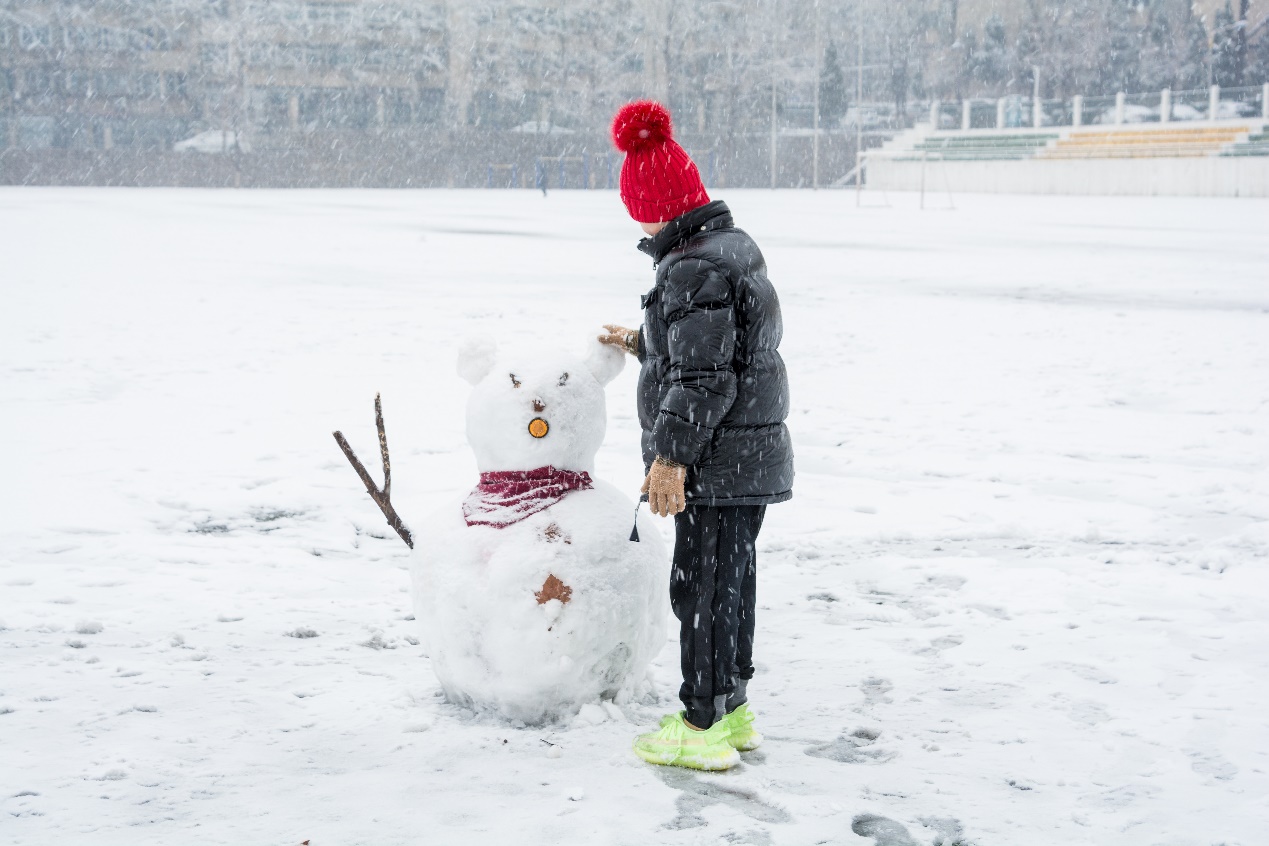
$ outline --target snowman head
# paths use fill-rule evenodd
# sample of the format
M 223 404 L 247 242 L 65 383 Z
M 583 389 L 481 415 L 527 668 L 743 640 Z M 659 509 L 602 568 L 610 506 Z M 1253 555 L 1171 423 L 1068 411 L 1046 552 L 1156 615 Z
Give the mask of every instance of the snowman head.
M 476 340 L 463 345 L 459 353 L 458 374 L 474 386 L 467 405 L 467 435 L 481 472 L 522 471 L 547 466 L 581 472 L 593 472 L 594 458 L 604 438 L 606 427 L 605 385 L 618 375 L 624 366 L 624 352 L 593 340 L 584 357 L 556 351 L 517 351 L 501 356 L 492 341 Z

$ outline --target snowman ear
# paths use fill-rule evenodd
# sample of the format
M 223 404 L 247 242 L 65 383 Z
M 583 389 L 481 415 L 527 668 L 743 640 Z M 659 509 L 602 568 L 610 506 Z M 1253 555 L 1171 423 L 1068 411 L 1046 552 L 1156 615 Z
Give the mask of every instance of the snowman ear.
M 474 386 L 481 382 L 493 368 L 497 353 L 496 343 L 490 339 L 484 338 L 470 338 L 459 347 L 457 366 L 457 371 L 460 376 L 469 383 Z
M 626 353 L 617 347 L 601 343 L 597 340 L 591 342 L 585 361 L 587 368 L 601 385 L 606 385 L 619 375 L 625 364 Z

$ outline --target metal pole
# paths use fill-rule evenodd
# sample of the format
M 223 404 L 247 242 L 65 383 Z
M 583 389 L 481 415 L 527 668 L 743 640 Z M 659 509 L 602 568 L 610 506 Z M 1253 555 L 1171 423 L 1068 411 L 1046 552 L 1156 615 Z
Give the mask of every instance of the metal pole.
M 922 151 L 922 163 L 920 175 L 920 210 L 924 210 L 925 179 L 926 171 L 926 162 L 928 155 L 927 151 Z
M 1037 128 L 1041 127 L 1043 123 L 1043 110 L 1040 98 L 1040 71 L 1038 66 L 1033 66 L 1033 126 Z
M 818 1 L 815 5 L 815 71 L 813 122 L 813 162 L 812 185 L 813 190 L 818 190 L 819 184 L 820 118 L 820 94 L 822 67 L 822 61 L 820 39 L 819 10 Z
M 771 95 L 770 138 L 770 187 L 774 190 L 777 186 L 777 137 L 778 133 L 777 114 L 777 90 L 776 65 L 778 53 L 778 0 L 773 0 L 772 35 Z
M 862 88 L 863 66 L 863 53 L 862 10 L 863 0 L 857 0 L 856 11 L 857 37 L 857 77 L 856 100 L 856 147 L 857 153 L 862 153 Z M 857 174 L 857 178 L 862 174 Z
M 777 93 L 775 76 L 773 67 L 771 91 L 771 126 L 770 149 L 770 187 L 775 190 L 777 181 Z

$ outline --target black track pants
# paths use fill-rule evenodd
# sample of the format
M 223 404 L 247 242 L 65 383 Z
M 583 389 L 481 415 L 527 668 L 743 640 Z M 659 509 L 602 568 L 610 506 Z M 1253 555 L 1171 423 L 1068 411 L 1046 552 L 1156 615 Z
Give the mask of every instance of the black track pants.
M 670 590 L 671 605 L 680 625 L 681 668 L 684 680 L 679 695 L 686 708 L 686 719 L 693 725 L 705 729 L 744 701 L 746 683 L 754 674 L 752 658 L 755 627 L 756 573 L 755 542 L 765 515 L 766 505 L 750 506 L 707 507 L 690 505 L 676 517 L 676 534 Z

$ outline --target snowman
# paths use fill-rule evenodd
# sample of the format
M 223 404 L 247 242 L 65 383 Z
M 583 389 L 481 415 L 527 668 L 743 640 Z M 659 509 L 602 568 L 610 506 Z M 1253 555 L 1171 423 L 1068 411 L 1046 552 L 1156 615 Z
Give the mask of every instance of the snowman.
M 491 342 L 471 342 L 460 351 L 458 373 L 473 386 L 467 406 L 467 436 L 476 458 L 481 480 L 465 499 L 433 515 L 415 546 L 411 567 L 414 607 L 434 670 L 449 702 L 533 725 L 567 717 L 600 698 L 623 701 L 645 684 L 647 665 L 665 642 L 669 566 L 664 544 L 656 531 L 631 532 L 636 503 L 613 486 L 594 478 L 594 460 L 606 432 L 605 387 L 625 365 L 622 351 L 595 343 L 584 358 L 560 353 L 500 354 Z M 377 502 L 408 544 L 412 538 L 388 504 L 387 487 L 379 492 L 349 450 L 345 450 Z M 380 426 L 386 476 L 390 472 Z

